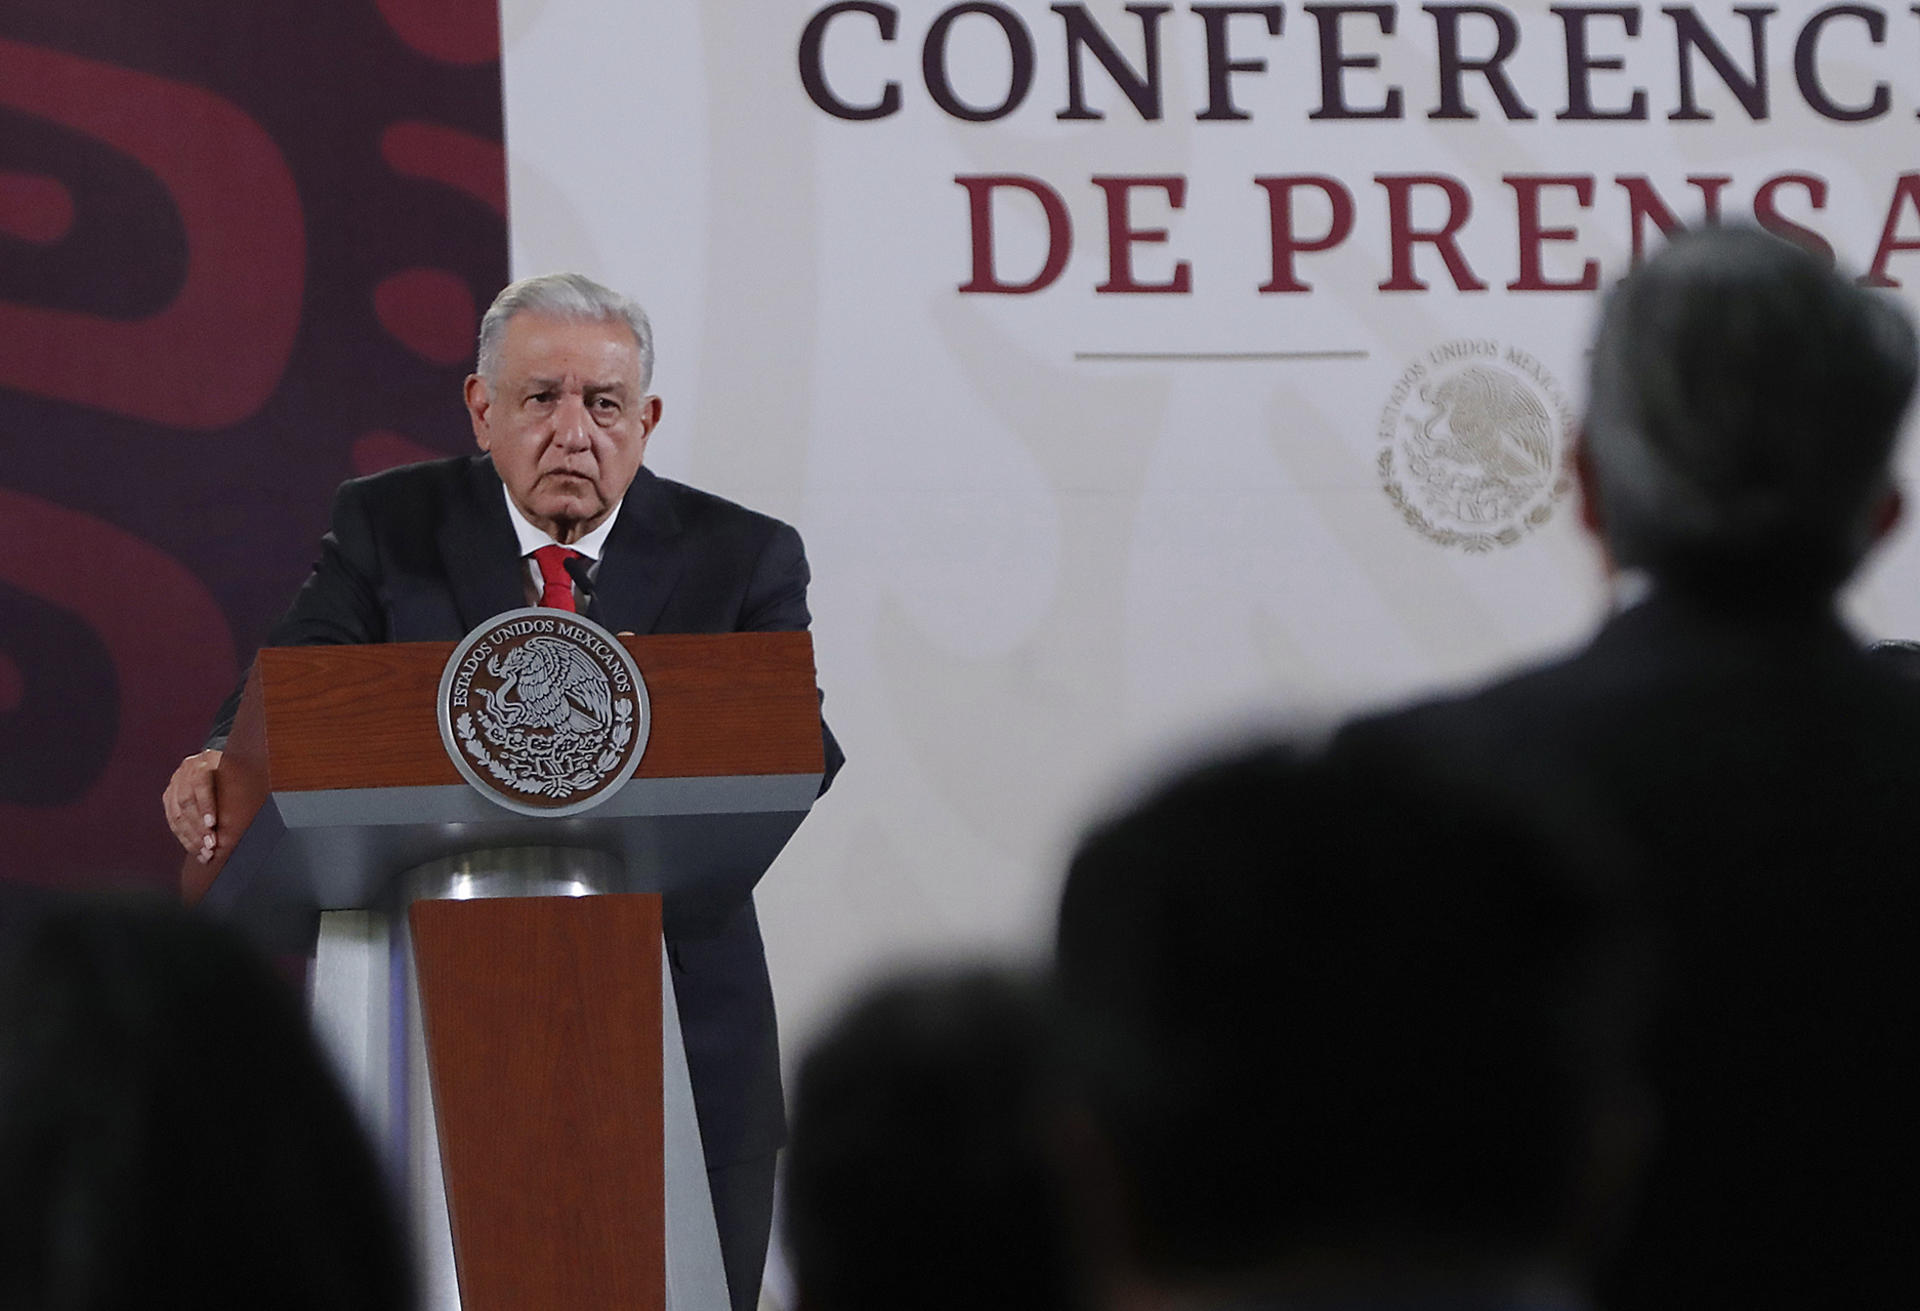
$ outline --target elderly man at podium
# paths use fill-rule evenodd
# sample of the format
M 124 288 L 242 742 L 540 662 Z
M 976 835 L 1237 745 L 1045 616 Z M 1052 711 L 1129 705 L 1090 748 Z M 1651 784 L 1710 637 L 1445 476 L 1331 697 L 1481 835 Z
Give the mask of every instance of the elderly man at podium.
M 580 611 L 612 630 L 645 634 L 801 630 L 808 626 L 808 567 L 797 531 L 784 523 L 652 473 L 642 465 L 648 439 L 661 417 L 661 400 L 649 393 L 654 347 L 648 318 L 635 302 L 575 273 L 526 278 L 503 289 L 481 321 L 476 372 L 465 382 L 465 402 L 481 454 L 413 465 L 350 481 L 338 489 L 317 564 L 267 642 L 274 646 L 458 639 L 493 615 L 532 604 Z M 749 900 L 716 936 L 668 945 L 728 1281 L 736 1308 L 754 1306 L 769 1232 L 774 1160 L 785 1130 L 772 997 L 754 908 Z M 206 863 L 225 856 L 240 836 L 220 818 L 219 760 L 239 699 L 237 691 L 219 713 L 207 749 L 183 761 L 164 793 L 165 816 L 183 847 Z M 844 759 L 824 724 L 825 782 Z

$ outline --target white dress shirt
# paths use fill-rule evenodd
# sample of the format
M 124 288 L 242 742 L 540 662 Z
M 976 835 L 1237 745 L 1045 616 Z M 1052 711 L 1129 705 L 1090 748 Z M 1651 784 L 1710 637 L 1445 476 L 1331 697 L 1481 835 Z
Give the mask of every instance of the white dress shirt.
M 547 533 L 533 525 L 521 511 L 503 484 L 503 492 L 524 564 L 527 604 L 536 607 L 544 590 L 544 582 L 537 562 L 533 558 L 533 551 L 548 545 L 560 545 Z M 588 578 L 596 579 L 601 556 L 624 501 L 623 497 L 597 527 L 577 541 L 563 545 L 589 559 Z M 584 612 L 576 586 L 575 604 Z

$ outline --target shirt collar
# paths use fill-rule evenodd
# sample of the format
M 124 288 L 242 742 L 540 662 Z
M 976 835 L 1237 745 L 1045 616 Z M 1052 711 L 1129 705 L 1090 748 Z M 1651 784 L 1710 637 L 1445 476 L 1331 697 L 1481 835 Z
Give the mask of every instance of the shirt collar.
M 528 556 L 541 547 L 557 544 L 549 534 L 531 524 L 514 501 L 503 481 L 502 488 L 521 556 Z M 624 496 L 596 528 L 578 540 L 566 545 L 571 549 L 597 562 L 604 551 L 606 542 L 617 520 L 624 501 Z

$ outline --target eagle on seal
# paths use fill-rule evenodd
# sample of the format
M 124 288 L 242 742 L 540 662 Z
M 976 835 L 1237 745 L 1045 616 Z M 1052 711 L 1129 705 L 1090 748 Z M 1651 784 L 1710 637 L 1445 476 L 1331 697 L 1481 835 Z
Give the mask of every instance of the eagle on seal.
M 1552 420 L 1542 403 L 1515 379 L 1490 369 L 1473 366 L 1442 382 L 1427 398 L 1438 407 L 1421 432 L 1437 453 L 1465 465 L 1475 466 L 1501 482 L 1523 486 L 1534 484 L 1550 472 L 1554 458 Z M 1450 442 L 1438 431 L 1443 422 L 1452 435 Z
M 496 690 L 479 689 L 487 716 L 502 728 L 525 728 L 560 733 L 594 733 L 606 731 L 612 723 L 611 690 L 606 675 L 586 652 L 562 638 L 540 635 L 487 663 L 488 673 L 503 680 Z

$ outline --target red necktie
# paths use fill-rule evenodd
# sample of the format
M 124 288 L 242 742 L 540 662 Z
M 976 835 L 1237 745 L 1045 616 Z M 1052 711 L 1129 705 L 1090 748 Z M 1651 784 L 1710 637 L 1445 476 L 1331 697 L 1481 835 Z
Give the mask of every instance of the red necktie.
M 567 560 L 580 556 L 580 552 L 558 545 L 547 545 L 536 549 L 533 554 L 542 578 L 543 590 L 539 602 L 539 606 L 575 612 L 574 583 L 565 566 Z

